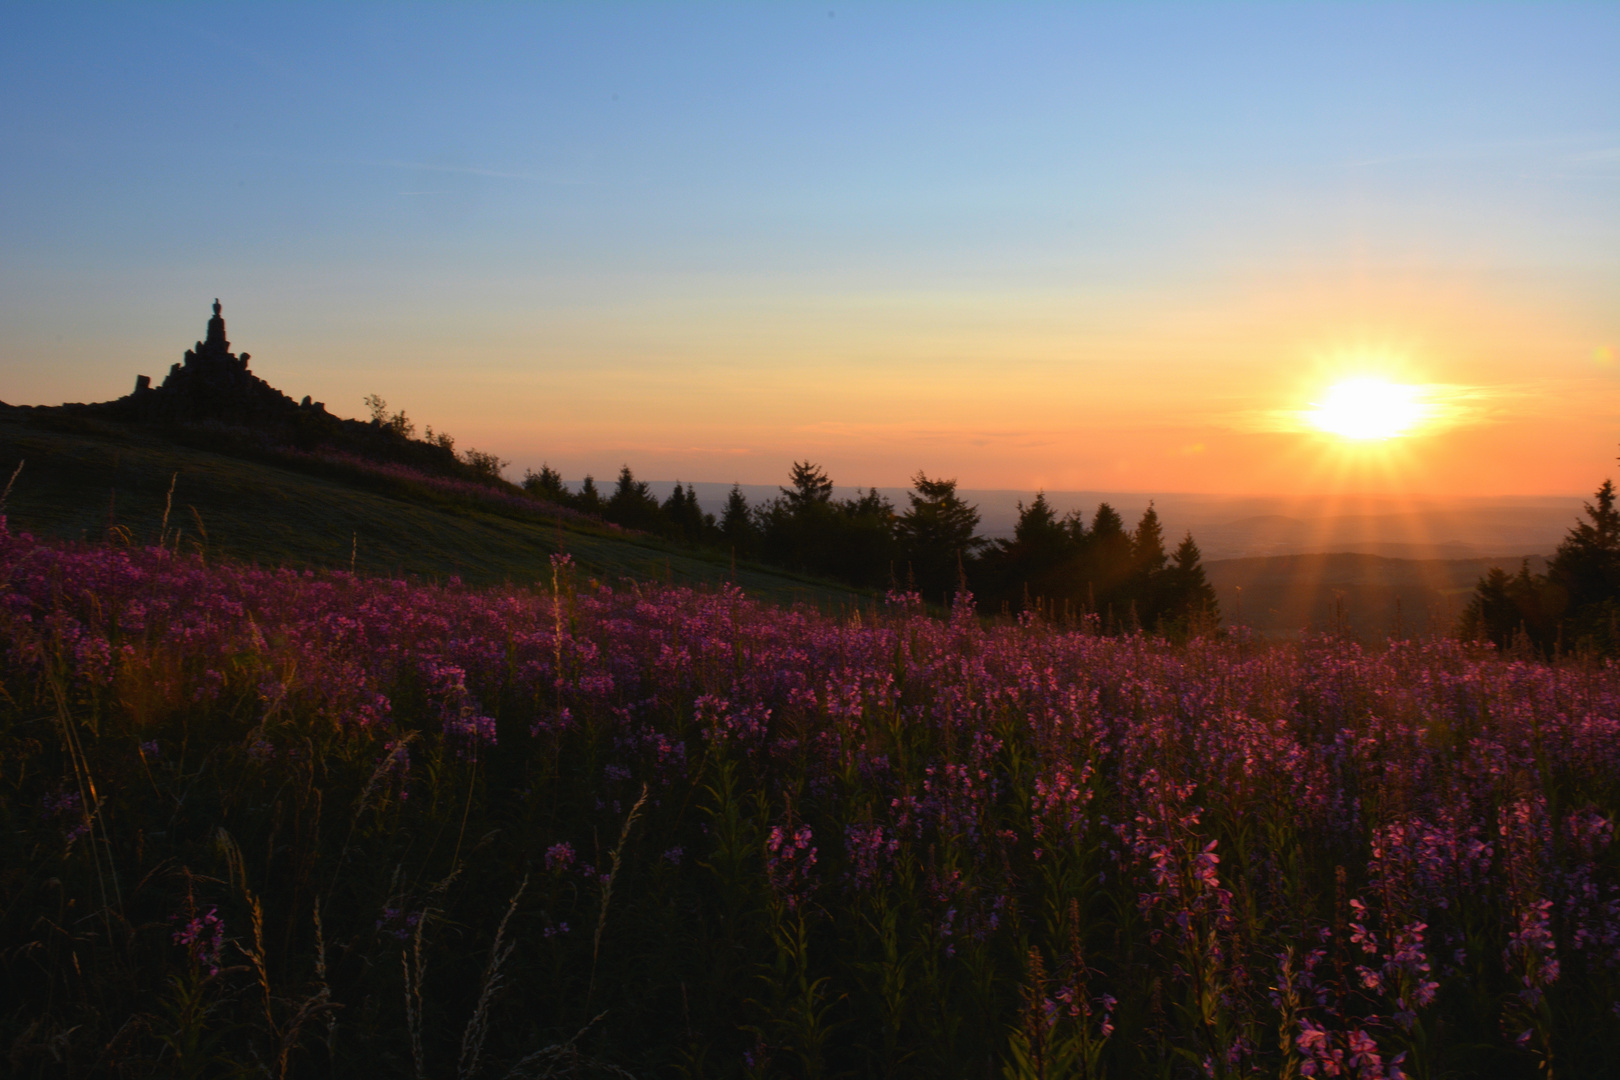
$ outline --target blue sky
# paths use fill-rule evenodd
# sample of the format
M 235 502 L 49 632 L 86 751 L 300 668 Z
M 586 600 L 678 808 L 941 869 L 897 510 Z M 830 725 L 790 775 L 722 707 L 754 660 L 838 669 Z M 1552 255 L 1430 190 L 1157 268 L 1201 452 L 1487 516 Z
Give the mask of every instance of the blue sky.
M 1576 490 L 1613 455 L 1620 281 L 1620 5 L 1205 5 L 6 5 L 0 24 L 0 400 L 30 404 L 117 396 L 140 370 L 158 376 L 201 331 L 210 299 L 223 298 L 233 338 L 271 382 L 353 416 L 369 391 L 518 463 L 608 474 L 627 459 L 645 476 L 770 482 L 796 457 L 817 456 L 850 482 L 895 484 L 920 467 L 979 485 L 1274 490 L 1298 470 L 1269 473 L 1262 460 L 1293 451 L 1253 418 L 1287 407 L 1340 365 L 1392 364 L 1403 378 L 1469 390 L 1483 405 L 1400 482 L 1417 488 L 1454 483 L 1460 459 L 1503 446 L 1502 490 Z

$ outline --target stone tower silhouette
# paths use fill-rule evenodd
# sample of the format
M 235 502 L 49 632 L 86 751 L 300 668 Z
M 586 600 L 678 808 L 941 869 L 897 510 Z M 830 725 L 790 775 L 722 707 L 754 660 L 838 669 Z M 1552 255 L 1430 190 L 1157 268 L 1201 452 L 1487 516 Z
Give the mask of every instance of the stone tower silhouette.
M 227 353 L 229 349 L 229 343 L 225 337 L 225 323 L 221 314 L 222 306 L 217 297 L 212 304 L 213 315 L 207 325 L 207 336 L 205 341 L 200 343 L 196 351 L 200 353 L 206 350 L 219 353 Z
M 324 414 L 324 405 L 306 398 L 302 406 L 253 374 L 248 367 L 250 353 L 232 354 L 219 298 L 214 299 L 205 337 L 184 353 L 183 362 L 174 363 L 160 386 L 153 386 L 148 376 L 137 375 L 134 393 L 124 400 L 135 413 L 147 419 L 188 422 L 207 420 L 236 424 L 279 424 L 298 409 Z

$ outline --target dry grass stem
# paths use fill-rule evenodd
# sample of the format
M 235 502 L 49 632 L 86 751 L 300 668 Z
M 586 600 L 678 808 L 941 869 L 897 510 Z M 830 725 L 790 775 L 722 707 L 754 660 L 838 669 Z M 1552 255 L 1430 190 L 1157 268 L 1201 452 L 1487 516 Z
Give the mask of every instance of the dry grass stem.
M 165 546 L 168 523 L 172 508 L 172 498 L 178 478 L 177 470 L 173 475 L 166 495 L 164 512 L 160 528 L 159 547 Z
M 461 1053 L 458 1063 L 458 1080 L 467 1080 L 476 1075 L 483 1046 L 488 1030 L 490 1006 L 502 986 L 501 974 L 503 967 L 515 947 L 516 942 L 506 943 L 505 937 L 508 924 L 528 884 L 526 875 L 516 893 L 512 896 L 507 909 L 497 928 L 477 1006 L 464 1032 Z
M 640 796 L 629 812 L 621 829 L 619 840 L 610 857 L 610 868 L 607 880 L 603 886 L 601 905 L 594 935 L 591 974 L 586 997 L 587 1007 L 594 990 L 594 982 L 602 935 L 605 927 L 614 882 L 621 867 L 622 854 L 632 828 L 647 800 L 649 791 L 648 786 L 643 784 Z
M 638 1080 L 633 1074 L 617 1066 L 588 1057 L 579 1052 L 578 1043 L 589 1030 L 608 1015 L 605 1011 L 592 1019 L 566 1042 L 545 1047 L 522 1058 L 508 1071 L 503 1080 L 555 1080 L 594 1073 L 629 1080 Z
M 412 951 L 402 950 L 401 955 L 405 984 L 405 997 L 407 1029 L 415 1070 L 416 1080 L 426 1080 L 426 1071 L 422 1037 L 423 1003 L 422 998 L 422 985 L 425 974 L 425 961 L 422 948 L 423 935 L 430 913 L 424 910 L 415 928 Z
M 0 492 L 0 513 L 3 513 L 7 501 L 15 483 L 23 468 L 26 460 L 20 460 L 8 481 L 3 492 Z

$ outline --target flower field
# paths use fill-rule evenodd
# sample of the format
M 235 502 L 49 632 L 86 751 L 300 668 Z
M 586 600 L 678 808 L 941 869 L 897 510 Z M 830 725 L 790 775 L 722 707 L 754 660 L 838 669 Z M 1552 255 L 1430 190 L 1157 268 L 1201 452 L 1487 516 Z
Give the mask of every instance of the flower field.
M 1367 647 L 1327 637 L 1272 647 L 1233 633 L 1178 645 L 1039 622 L 984 624 L 965 603 L 940 620 L 905 595 L 838 617 L 762 605 L 739 593 L 591 583 L 558 558 L 531 588 L 488 590 L 207 562 L 154 549 L 60 546 L 4 531 L 0 518 L 0 986 L 0 1056 L 8 1076 L 453 1076 L 1384 1077 L 1620 1075 L 1620 668 L 1595 662 L 1519 663 L 1441 639 Z

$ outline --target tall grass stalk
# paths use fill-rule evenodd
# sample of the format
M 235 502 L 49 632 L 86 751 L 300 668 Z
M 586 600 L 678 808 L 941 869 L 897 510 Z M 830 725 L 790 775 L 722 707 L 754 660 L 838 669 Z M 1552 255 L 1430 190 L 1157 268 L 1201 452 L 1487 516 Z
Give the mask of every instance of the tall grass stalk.
M 457 1070 L 458 1080 L 469 1080 L 477 1074 L 484 1043 L 488 1033 L 490 1009 L 502 986 L 502 970 L 516 945 L 516 941 L 508 943 L 505 939 L 508 925 L 528 884 L 526 876 L 510 901 L 495 933 L 477 1004 L 464 1032 Z
M 625 817 L 618 841 L 611 853 L 609 871 L 601 885 L 601 901 L 593 937 L 590 976 L 585 1000 L 587 1011 L 595 990 L 597 969 L 601 951 L 601 941 L 607 925 L 607 918 L 615 881 L 621 869 L 623 852 L 629 838 L 631 830 L 647 801 L 649 792 L 648 785 L 643 784 L 639 796 Z
M 0 514 L 4 513 L 5 505 L 14 486 L 24 467 L 25 459 L 19 460 L 18 464 L 11 475 L 3 491 L 0 491 Z

